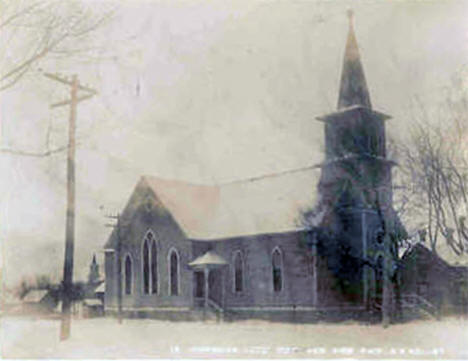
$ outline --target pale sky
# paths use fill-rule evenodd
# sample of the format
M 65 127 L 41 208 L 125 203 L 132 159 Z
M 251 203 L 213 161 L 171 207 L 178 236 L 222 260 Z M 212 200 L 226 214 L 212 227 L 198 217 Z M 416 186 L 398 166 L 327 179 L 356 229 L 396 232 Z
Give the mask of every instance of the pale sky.
M 419 97 L 429 110 L 444 99 L 444 91 L 456 77 L 466 73 L 468 57 L 468 1 L 248 1 L 116 1 L 117 13 L 114 22 L 94 35 L 93 43 L 107 45 L 106 54 L 98 61 L 90 57 L 71 60 L 50 59 L 38 65 L 47 72 L 76 73 L 81 81 L 97 89 L 100 94 L 78 106 L 77 204 L 75 277 L 84 279 L 94 251 L 102 261 L 102 248 L 109 233 L 104 215 L 121 211 L 139 178 L 144 174 L 201 183 L 218 183 L 316 164 L 322 160 L 323 129 L 315 117 L 335 110 L 347 25 L 346 9 L 354 8 L 356 34 L 374 109 L 394 116 L 387 124 L 387 131 L 395 137 L 404 136 L 409 131 L 414 97 Z M 47 273 L 61 278 L 65 229 L 65 154 L 39 159 L 0 154 L 1 217 L 0 222 L 4 280 L 12 285 L 24 276 Z M 39 151 L 43 145 L 48 122 L 53 122 L 52 142 L 58 146 L 66 142 L 68 109 L 50 109 L 49 104 L 67 98 L 67 88 L 45 78 L 36 70 L 14 89 L 1 93 L 2 146 Z

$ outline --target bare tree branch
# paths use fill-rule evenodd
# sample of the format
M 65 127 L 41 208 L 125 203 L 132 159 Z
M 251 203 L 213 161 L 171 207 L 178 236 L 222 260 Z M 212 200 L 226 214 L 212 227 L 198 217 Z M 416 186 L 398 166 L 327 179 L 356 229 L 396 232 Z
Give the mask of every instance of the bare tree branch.
M 62 152 L 68 149 L 68 146 L 63 146 L 58 148 L 57 148 L 50 150 L 49 150 L 42 152 L 33 152 L 14 149 L 10 149 L 6 148 L 0 149 L 0 153 L 4 153 L 21 156 L 38 157 L 45 157 L 58 153 Z
M 27 72 L 35 64 L 50 54 L 55 52 L 59 54 L 71 56 L 79 53 L 76 44 L 82 45 L 87 43 L 85 38 L 107 23 L 114 15 L 114 11 L 109 11 L 102 14 L 94 14 L 89 8 L 85 9 L 83 4 L 76 2 L 50 1 L 39 1 L 21 8 L 17 5 L 10 16 L 6 18 L 0 27 L 3 36 L 8 29 L 17 38 L 22 35 L 23 40 L 18 39 L 23 48 L 11 50 L 15 55 L 16 60 L 12 60 L 8 57 L 9 64 L 2 64 L 2 73 L 0 77 L 0 91 L 10 88 L 16 84 Z M 18 27 L 30 27 L 29 33 L 12 31 Z M 73 43 L 76 48 L 72 51 L 67 51 Z M 11 41 L 6 43 L 8 48 L 12 48 Z M 22 41 L 30 42 L 30 46 Z M 31 52 L 35 47 L 36 51 Z M 23 25 L 22 21 L 27 21 Z M 6 60 L 0 58 L 2 62 Z M 60 48 L 63 44 L 64 48 Z

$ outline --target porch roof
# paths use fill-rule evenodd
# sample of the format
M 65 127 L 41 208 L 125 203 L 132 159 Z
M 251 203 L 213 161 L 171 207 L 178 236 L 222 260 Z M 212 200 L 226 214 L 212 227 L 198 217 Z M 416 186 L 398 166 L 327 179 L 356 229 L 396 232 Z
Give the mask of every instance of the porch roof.
M 227 265 L 228 263 L 224 258 L 212 251 L 209 251 L 204 254 L 196 258 L 196 259 L 189 263 L 189 266 L 194 267 L 215 267 Z

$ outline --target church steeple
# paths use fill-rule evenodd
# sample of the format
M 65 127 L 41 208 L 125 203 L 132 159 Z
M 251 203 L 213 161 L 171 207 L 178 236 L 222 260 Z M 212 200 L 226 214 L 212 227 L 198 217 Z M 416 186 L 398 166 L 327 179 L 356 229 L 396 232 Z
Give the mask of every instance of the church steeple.
M 341 76 L 340 89 L 338 101 L 338 110 L 355 105 L 360 105 L 371 109 L 371 103 L 363 68 L 361 63 L 358 45 L 354 31 L 353 16 L 352 10 L 348 10 L 349 28 L 347 42 L 344 56 L 342 72 Z
M 88 276 L 88 282 L 89 284 L 93 284 L 99 281 L 100 277 L 99 271 L 99 267 L 96 260 L 96 256 L 97 255 L 93 254 L 92 263 L 90 264 L 90 268 Z

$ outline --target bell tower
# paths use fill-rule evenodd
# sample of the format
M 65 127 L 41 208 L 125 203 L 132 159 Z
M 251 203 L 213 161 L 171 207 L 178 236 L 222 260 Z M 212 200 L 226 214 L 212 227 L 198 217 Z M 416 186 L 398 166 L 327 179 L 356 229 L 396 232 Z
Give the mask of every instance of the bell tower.
M 379 252 L 379 231 L 382 227 L 384 217 L 393 217 L 391 168 L 395 164 L 386 158 L 386 145 L 385 122 L 391 117 L 373 109 L 355 33 L 353 12 L 348 10 L 348 34 L 345 48 L 338 95 L 337 110 L 329 114 L 316 118 L 324 124 L 325 138 L 325 160 L 321 166 L 321 176 L 318 187 L 319 199 L 316 211 L 321 214 L 319 227 L 326 228 L 333 233 L 339 247 L 344 248 L 351 258 L 373 263 Z M 349 270 L 358 295 L 355 299 L 367 302 L 370 288 L 369 277 L 370 269 L 360 266 Z M 338 264 L 343 261 L 334 260 Z
M 316 118 L 324 123 L 326 156 L 325 161 L 322 165 L 322 174 L 319 190 L 322 196 L 337 198 L 333 204 L 341 208 L 352 207 L 391 207 L 391 167 L 393 163 L 386 158 L 386 146 L 385 121 L 391 117 L 373 109 L 354 30 L 353 17 L 352 11 L 348 11 L 349 27 L 342 68 L 337 107 L 335 112 Z

